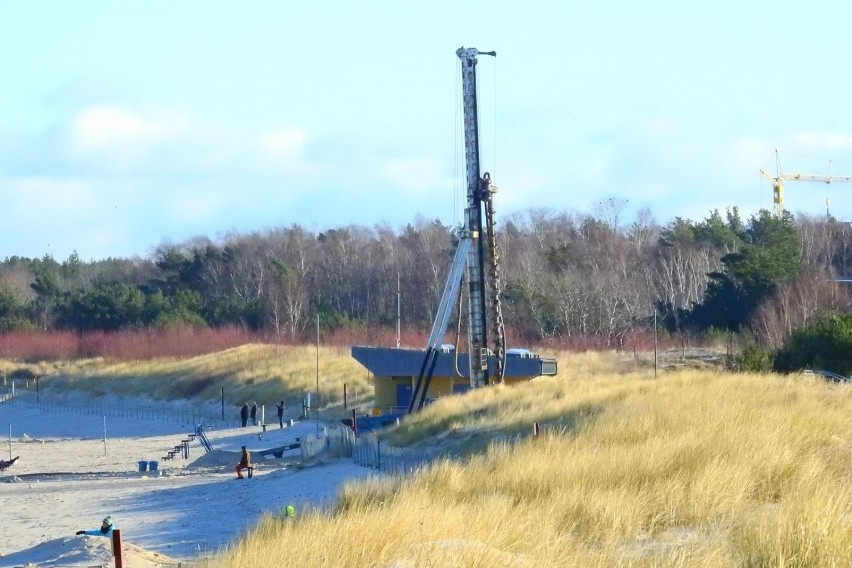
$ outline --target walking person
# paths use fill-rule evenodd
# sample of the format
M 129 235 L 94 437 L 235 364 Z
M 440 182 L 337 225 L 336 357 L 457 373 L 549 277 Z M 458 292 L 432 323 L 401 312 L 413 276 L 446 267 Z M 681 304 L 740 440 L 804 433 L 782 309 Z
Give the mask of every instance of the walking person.
M 251 460 L 250 453 L 247 451 L 246 446 L 242 446 L 242 452 L 240 461 L 236 467 L 237 479 L 244 479 L 241 470 L 251 467 Z
M 257 406 L 256 402 L 253 401 L 251 406 L 250 415 L 252 421 L 254 426 L 258 426 L 257 419 Z
M 240 411 L 241 423 L 241 427 L 246 428 L 249 415 L 249 410 L 248 403 L 244 402 L 242 406 Z
M 283 401 L 282 399 L 278 405 L 276 405 L 279 424 L 280 429 L 283 429 L 283 422 L 284 410 L 285 406 Z

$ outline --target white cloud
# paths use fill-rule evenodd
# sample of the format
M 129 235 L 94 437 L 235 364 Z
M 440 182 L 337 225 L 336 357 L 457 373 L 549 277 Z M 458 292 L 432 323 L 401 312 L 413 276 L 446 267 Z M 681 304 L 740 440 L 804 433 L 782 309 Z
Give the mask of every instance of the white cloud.
M 115 106 L 92 106 L 82 110 L 73 120 L 72 135 L 75 148 L 84 153 L 113 152 L 117 147 L 126 148 L 134 146 L 144 148 L 176 138 L 185 133 L 189 126 L 189 120 L 185 113 L 173 109 L 154 111 L 144 115 L 126 108 Z
M 225 172 L 229 174 L 268 170 L 271 163 L 275 171 L 283 167 L 290 173 L 296 168 L 307 170 L 302 158 L 309 138 L 307 133 L 298 129 L 283 129 L 263 131 L 244 126 L 193 118 L 190 112 L 181 108 L 137 108 L 115 105 L 95 105 L 81 109 L 69 119 L 68 136 L 70 156 L 77 164 L 88 167 L 92 173 L 109 175 L 133 173 L 142 176 L 179 174 L 189 176 Z
M 308 138 L 307 132 L 297 129 L 281 129 L 272 132 L 268 132 L 260 135 L 258 143 L 260 154 L 269 161 L 291 163 L 302 158 Z

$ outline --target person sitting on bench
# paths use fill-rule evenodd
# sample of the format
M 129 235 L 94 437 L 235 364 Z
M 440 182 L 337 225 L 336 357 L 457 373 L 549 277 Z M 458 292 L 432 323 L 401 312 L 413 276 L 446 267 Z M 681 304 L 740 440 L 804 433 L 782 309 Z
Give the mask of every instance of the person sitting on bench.
M 242 475 L 241 470 L 251 468 L 251 460 L 250 453 L 246 450 L 246 446 L 242 446 L 242 453 L 240 461 L 236 467 L 237 479 L 243 479 Z

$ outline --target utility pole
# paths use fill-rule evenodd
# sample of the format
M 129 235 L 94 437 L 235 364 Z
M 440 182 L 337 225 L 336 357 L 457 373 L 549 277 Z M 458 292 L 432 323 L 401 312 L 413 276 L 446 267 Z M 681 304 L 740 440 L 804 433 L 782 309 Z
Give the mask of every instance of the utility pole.
M 401 299 L 400 277 L 400 273 L 398 270 L 397 277 L 397 329 L 396 344 L 396 348 L 399 349 L 401 344 Z
M 657 378 L 657 354 L 658 344 L 657 339 L 658 341 L 657 332 L 657 311 L 655 306 L 654 313 L 654 377 Z
M 319 403 L 319 343 L 320 321 L 319 314 L 317 314 L 316 319 L 316 400 L 314 404 L 318 407 Z

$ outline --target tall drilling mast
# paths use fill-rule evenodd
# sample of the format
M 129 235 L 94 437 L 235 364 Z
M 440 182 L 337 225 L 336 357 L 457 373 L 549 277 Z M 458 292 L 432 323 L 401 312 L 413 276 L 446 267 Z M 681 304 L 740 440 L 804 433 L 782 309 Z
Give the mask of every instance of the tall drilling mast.
M 462 74 L 467 193 L 467 206 L 465 210 L 465 222 L 427 344 L 426 350 L 408 408 L 409 414 L 423 406 L 440 349 L 440 345 L 452 314 L 452 309 L 459 294 L 463 276 L 466 268 L 468 287 L 468 353 L 470 386 L 475 389 L 491 383 L 487 331 L 489 290 L 494 344 L 494 360 L 493 375 L 495 382 L 502 382 L 505 369 L 505 342 L 500 297 L 500 271 L 492 197 L 497 188 L 492 185 L 489 173 L 480 174 L 476 73 L 477 55 L 496 56 L 496 52 L 481 52 L 474 48 L 460 48 L 455 52 L 461 61 Z
M 481 52 L 474 48 L 462 48 L 455 51 L 461 62 L 467 193 L 467 207 L 465 211 L 465 228 L 472 242 L 468 260 L 467 273 L 469 300 L 469 313 L 468 346 L 471 388 L 488 385 L 487 313 L 485 283 L 485 243 L 483 239 L 483 202 L 491 197 L 490 176 L 480 175 L 480 155 L 476 79 L 477 55 L 496 56 L 496 52 Z

